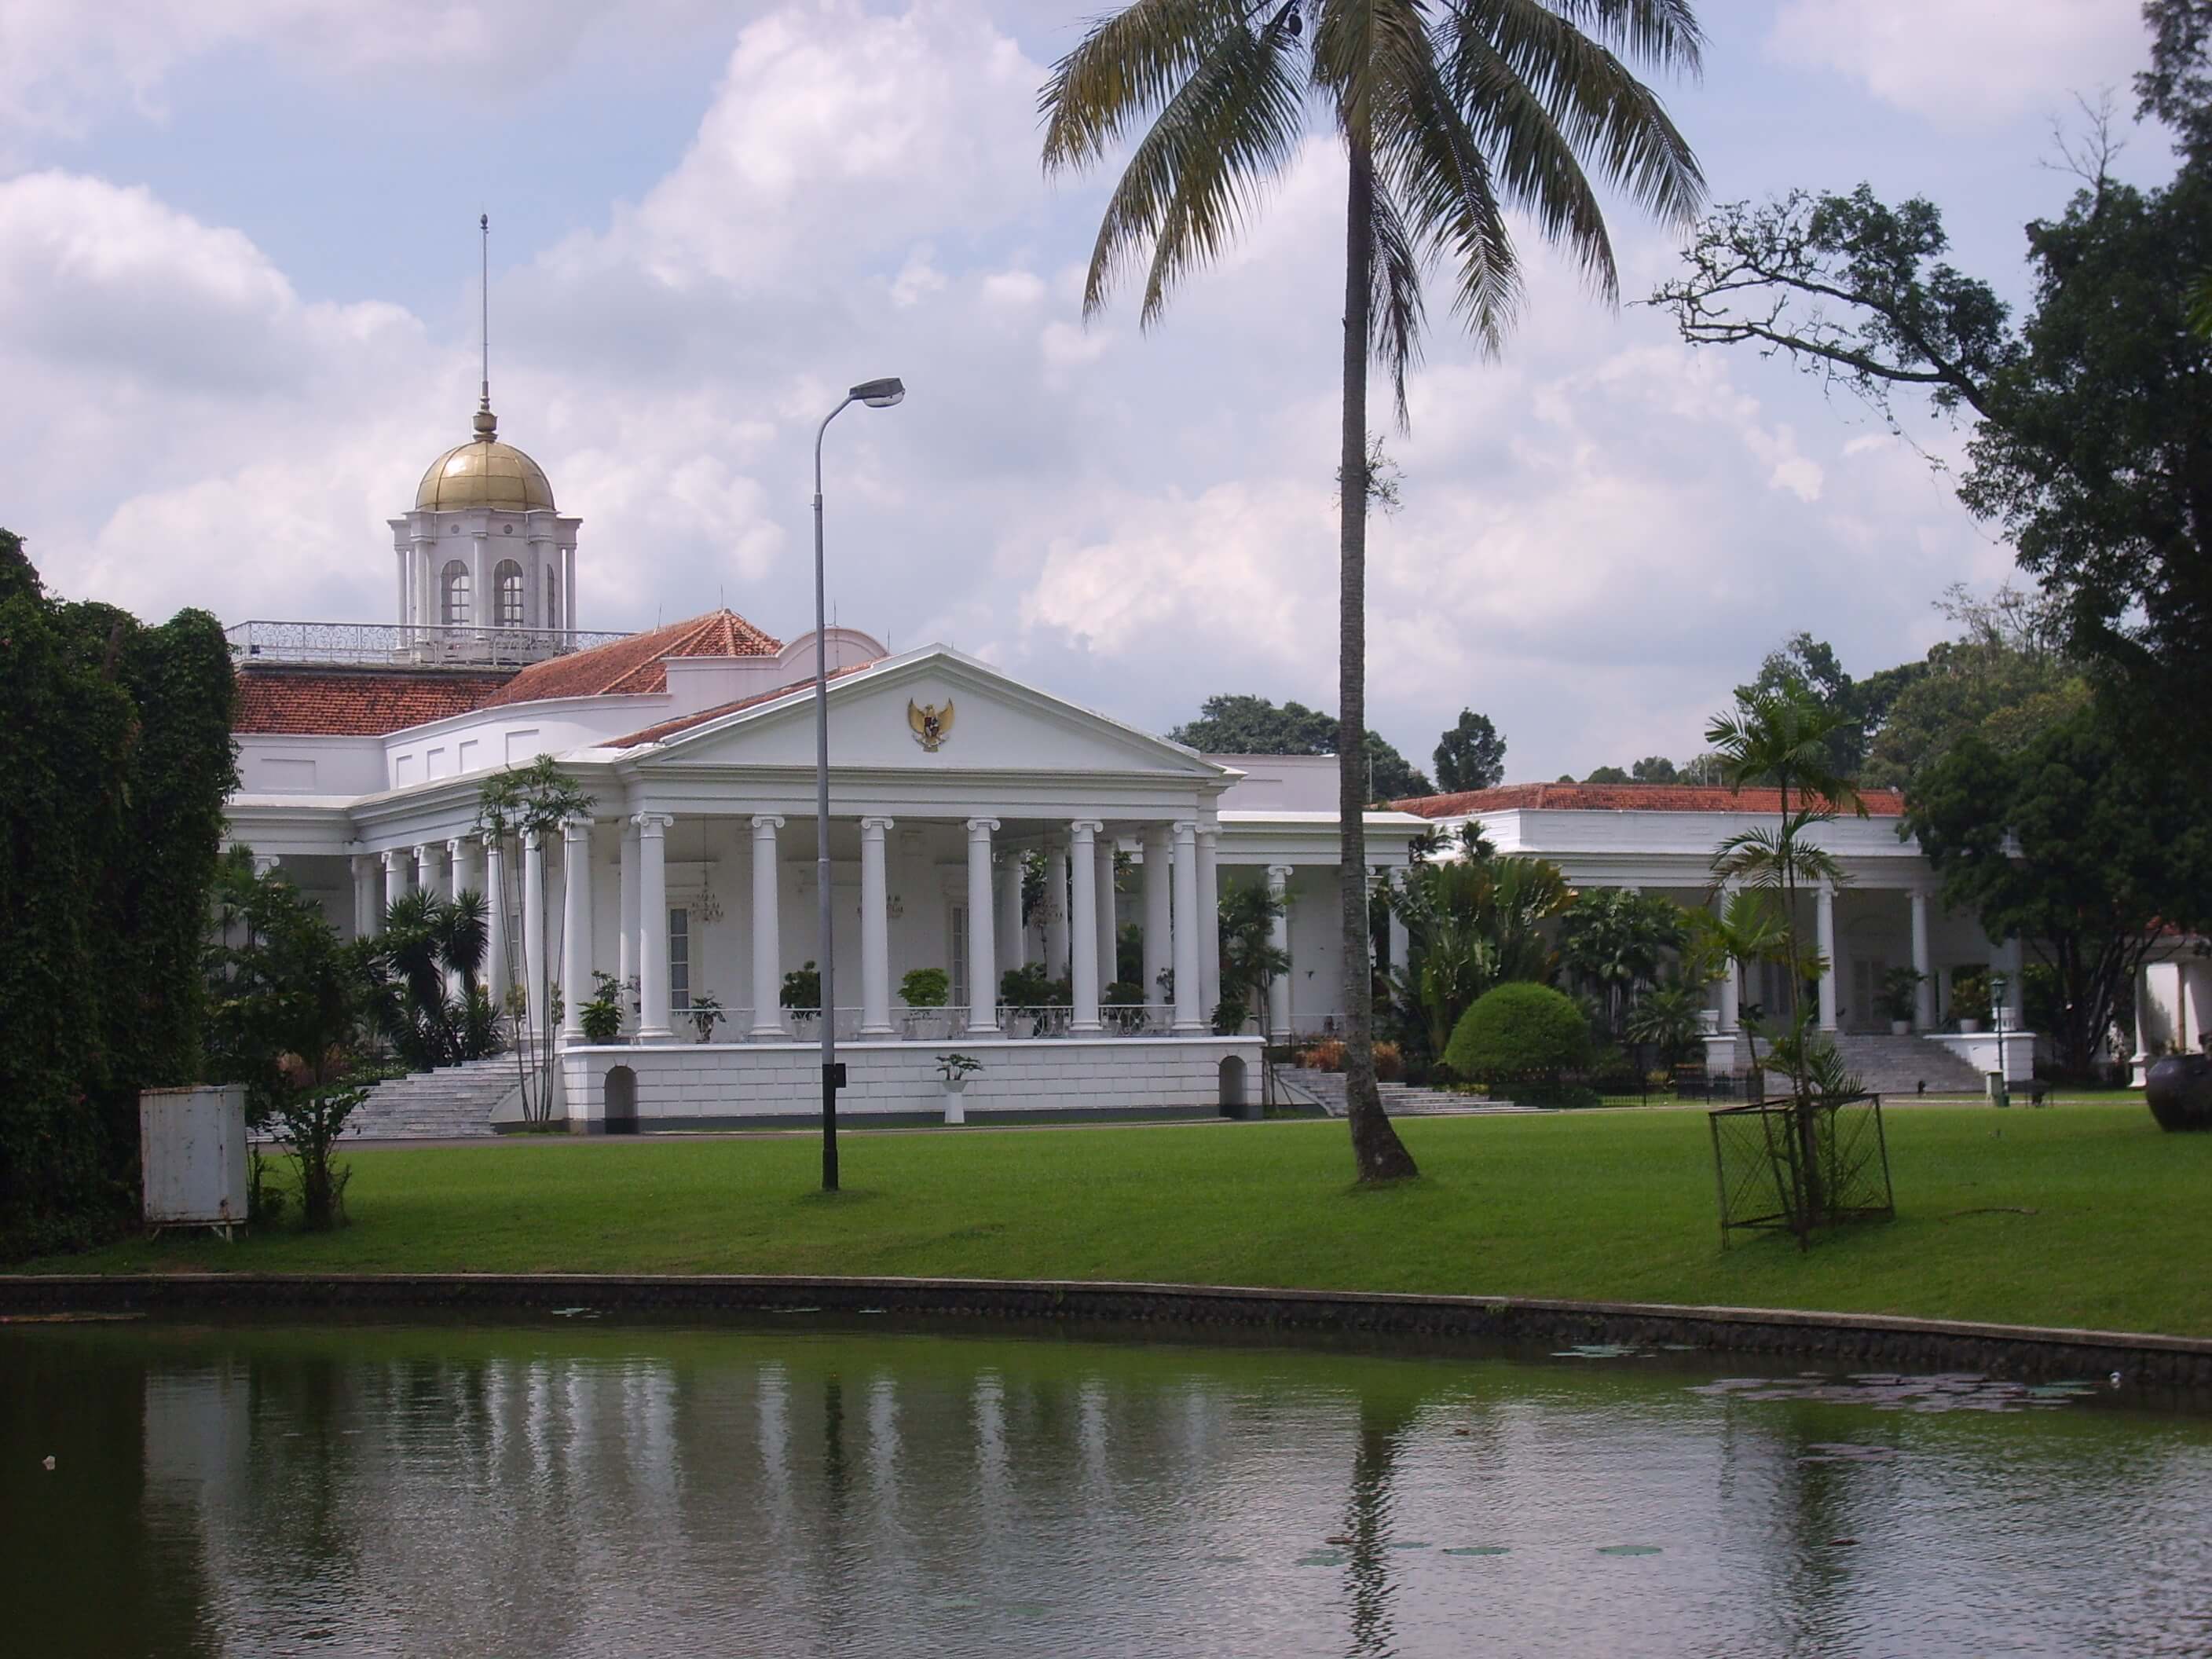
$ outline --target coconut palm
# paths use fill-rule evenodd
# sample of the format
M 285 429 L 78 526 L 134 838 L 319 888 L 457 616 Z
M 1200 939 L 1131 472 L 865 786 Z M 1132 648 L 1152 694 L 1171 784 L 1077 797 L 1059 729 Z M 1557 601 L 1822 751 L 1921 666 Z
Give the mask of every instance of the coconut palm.
M 1343 958 L 1348 968 L 1367 958 L 1364 672 L 1365 526 L 1375 471 L 1367 410 L 1370 356 L 1389 376 L 1401 426 L 1407 422 L 1406 375 L 1422 349 L 1425 277 L 1447 274 L 1459 319 L 1486 350 L 1499 348 L 1519 299 L 1518 264 L 1506 212 L 1525 211 L 1545 239 L 1563 245 L 1608 302 L 1618 295 L 1613 254 L 1591 171 L 1664 221 L 1687 222 L 1702 204 L 1703 178 L 1686 143 L 1622 56 L 1694 71 L 1702 46 L 1690 0 L 1134 0 L 1099 21 L 1055 67 L 1040 97 L 1048 170 L 1079 169 L 1135 139 L 1102 220 L 1085 283 L 1085 315 L 1099 312 L 1117 277 L 1144 259 L 1143 324 L 1157 323 L 1174 283 L 1224 250 L 1270 184 L 1286 171 L 1316 119 L 1340 136 L 1348 161 L 1340 463 L 1340 807 Z M 1348 1115 L 1358 1172 L 1364 1181 L 1410 1176 L 1416 1169 L 1381 1108 L 1371 1060 L 1371 984 L 1349 969 L 1345 977 Z

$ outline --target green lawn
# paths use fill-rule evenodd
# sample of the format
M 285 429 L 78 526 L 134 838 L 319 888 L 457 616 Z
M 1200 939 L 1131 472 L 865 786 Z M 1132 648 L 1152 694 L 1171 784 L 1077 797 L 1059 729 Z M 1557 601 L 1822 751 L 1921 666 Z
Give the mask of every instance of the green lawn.
M 2027 1110 L 1930 1106 L 1893 1109 L 1887 1120 L 1899 1219 L 1846 1230 L 1801 1256 L 1792 1243 L 1761 1238 L 1720 1249 L 1708 1131 L 1701 1110 L 1407 1121 L 1401 1126 L 1424 1178 L 1398 1189 L 1355 1190 L 1343 1125 L 1315 1121 L 846 1134 L 842 1194 L 818 1193 L 818 1143 L 801 1135 L 607 1142 L 538 1137 L 480 1148 L 355 1151 L 348 1229 L 320 1237 L 280 1232 L 230 1245 L 181 1236 L 37 1264 L 46 1270 L 483 1271 L 727 1272 L 1136 1279 L 1796 1307 L 2212 1335 L 2212 1136 L 2162 1135 L 2138 1100 Z

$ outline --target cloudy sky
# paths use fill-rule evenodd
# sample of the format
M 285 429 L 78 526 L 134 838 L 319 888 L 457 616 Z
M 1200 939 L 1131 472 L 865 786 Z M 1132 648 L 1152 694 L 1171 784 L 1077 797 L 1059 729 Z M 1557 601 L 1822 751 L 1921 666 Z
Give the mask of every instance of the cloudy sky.
M 492 215 L 492 381 L 502 433 L 546 466 L 562 510 L 583 516 L 579 603 L 586 626 L 643 627 L 726 603 L 787 638 L 809 624 L 808 452 L 814 423 L 852 380 L 899 373 L 913 391 L 899 411 L 848 413 L 830 437 L 833 604 L 896 649 L 943 639 L 1076 700 L 1161 730 L 1224 690 L 1334 707 L 1334 444 L 1342 164 L 1321 135 L 1231 258 L 1191 283 L 1149 336 L 1126 298 L 1086 328 L 1078 296 L 1106 179 L 1042 178 L 1034 102 L 1042 75 L 1103 0 L 660 0 L 618 7 L 579 0 L 0 0 L 0 522 L 26 536 L 52 586 L 154 613 L 388 620 L 394 583 L 388 531 L 431 457 L 465 435 L 476 392 L 476 215 Z M 1937 635 L 1929 603 L 1952 580 L 1993 585 L 2011 562 L 1917 455 L 1777 363 L 1684 349 L 1657 313 L 1602 309 L 1530 244 L 1529 304 L 1503 362 L 1481 362 L 1446 325 L 1412 389 L 1413 433 L 1389 438 L 1405 504 L 1372 538 L 1370 683 L 1374 725 L 1420 763 L 1463 704 L 1498 721 L 1516 780 L 1694 749 L 1702 720 L 1772 642 L 1809 627 L 1861 673 L 1918 653 Z M 2021 223 L 2063 204 L 2050 125 L 2138 68 L 2144 35 L 2127 0 L 1706 0 L 1706 74 L 1667 92 L 1722 201 L 1803 185 L 1929 193 L 1945 206 L 1961 263 L 2018 292 Z M 1623 211 L 1614 227 L 1631 297 L 1674 268 L 1674 242 Z M 2164 142 L 2134 132 L 2123 170 L 2161 177 Z

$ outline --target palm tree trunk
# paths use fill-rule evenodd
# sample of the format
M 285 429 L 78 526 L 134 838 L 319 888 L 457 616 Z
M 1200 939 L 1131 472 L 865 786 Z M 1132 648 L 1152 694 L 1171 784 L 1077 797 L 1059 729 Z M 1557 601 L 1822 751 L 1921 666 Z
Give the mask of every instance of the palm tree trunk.
M 1372 1051 L 1372 985 L 1364 818 L 1368 797 L 1364 702 L 1365 532 L 1368 507 L 1367 379 L 1373 258 L 1373 161 L 1366 136 L 1356 129 L 1347 137 L 1349 158 L 1340 469 L 1340 722 L 1339 739 L 1342 967 L 1346 1023 L 1345 1065 L 1347 1115 L 1358 1178 L 1364 1182 L 1403 1179 L 1419 1172 L 1381 1105 Z

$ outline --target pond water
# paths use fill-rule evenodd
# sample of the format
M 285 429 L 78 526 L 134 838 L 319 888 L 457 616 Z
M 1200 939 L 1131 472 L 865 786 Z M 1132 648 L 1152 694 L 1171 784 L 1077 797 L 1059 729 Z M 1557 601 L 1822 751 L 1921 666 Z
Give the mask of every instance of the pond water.
M 2136 1409 L 2100 1387 L 2027 1392 L 1964 1379 L 1758 1379 L 1681 1352 L 1479 1360 L 877 1330 L 614 1324 L 579 1317 L 545 1327 L 0 1324 L 0 1598 L 9 1650 L 24 1654 L 1468 1655 L 2205 1655 L 2212 1644 L 2212 1418 Z

